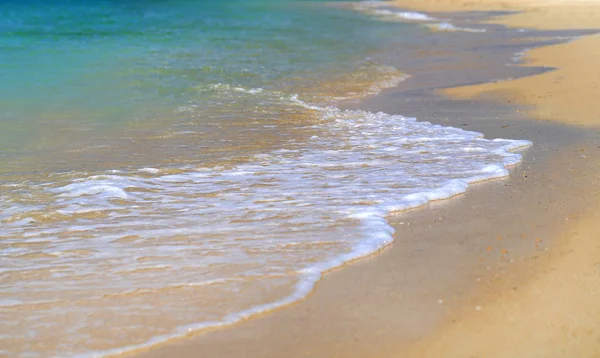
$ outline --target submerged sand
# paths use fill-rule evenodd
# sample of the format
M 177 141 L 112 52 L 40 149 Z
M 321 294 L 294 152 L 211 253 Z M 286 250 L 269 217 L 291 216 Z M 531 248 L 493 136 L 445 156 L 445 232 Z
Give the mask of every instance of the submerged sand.
M 554 71 L 521 79 L 443 90 L 445 98 L 431 99 L 430 107 L 415 112 L 420 118 L 483 132 L 489 137 L 510 137 L 534 140 L 535 146 L 526 153 L 523 165 L 514 168 L 510 178 L 476 185 L 465 195 L 409 212 L 400 213 L 391 219 L 397 231 L 396 244 L 378 255 L 329 273 L 307 299 L 284 309 L 220 330 L 209 332 L 143 353 L 142 357 L 541 357 L 592 357 L 600 355 L 600 333 L 596 328 L 600 321 L 600 222 L 598 206 L 600 183 L 600 137 L 596 128 L 600 121 L 599 81 L 600 45 L 598 36 L 587 36 L 566 44 L 537 49 L 528 53 L 529 65 L 559 68 Z M 546 1 L 499 1 L 407 0 L 397 2 L 399 6 L 424 11 L 517 10 L 526 12 L 493 20 L 518 27 L 563 28 L 588 28 L 600 23 L 597 9 L 600 2 Z M 389 106 L 393 93 L 365 105 L 369 110 Z M 501 120 L 477 120 L 487 113 L 501 116 Z M 523 119 L 524 110 L 538 121 Z M 397 108 L 403 115 L 407 108 Z

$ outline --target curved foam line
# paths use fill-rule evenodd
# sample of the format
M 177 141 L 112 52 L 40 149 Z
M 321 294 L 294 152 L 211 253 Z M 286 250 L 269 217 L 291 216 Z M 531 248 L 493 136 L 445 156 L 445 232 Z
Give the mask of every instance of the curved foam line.
M 447 181 L 440 187 L 406 195 L 399 200 L 382 203 L 357 212 L 348 213 L 348 217 L 360 220 L 365 232 L 369 234 L 349 252 L 338 256 L 326 262 L 316 264 L 298 271 L 302 275 L 292 294 L 281 300 L 257 306 L 247 310 L 227 315 L 220 321 L 210 321 L 182 326 L 177 329 L 171 334 L 156 336 L 144 343 L 125 347 L 87 354 L 78 355 L 74 356 L 80 358 L 104 357 L 148 349 L 175 339 L 179 339 L 206 330 L 230 325 L 263 313 L 283 307 L 303 299 L 312 291 L 316 284 L 326 272 L 350 262 L 375 254 L 393 242 L 394 228 L 385 220 L 390 213 L 407 210 L 425 205 L 432 201 L 447 199 L 460 194 L 466 192 L 472 183 L 509 176 L 507 167 L 520 163 L 523 157 L 510 152 L 531 146 L 533 142 L 522 140 L 493 139 L 493 141 L 505 144 L 494 153 L 505 157 L 501 165 L 489 165 L 482 169 L 484 173 L 463 179 L 455 179 Z M 324 116 L 333 108 L 324 108 L 308 104 L 295 97 L 291 98 L 297 105 L 316 110 L 322 111 Z

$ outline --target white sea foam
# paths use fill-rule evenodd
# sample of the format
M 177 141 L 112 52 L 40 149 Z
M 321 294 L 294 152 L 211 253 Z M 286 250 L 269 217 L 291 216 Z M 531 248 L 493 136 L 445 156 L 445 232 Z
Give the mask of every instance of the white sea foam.
M 448 22 L 443 22 L 439 23 L 426 25 L 429 27 L 433 29 L 438 31 L 459 32 L 465 32 L 482 33 L 488 31 L 485 29 L 470 28 L 464 27 L 458 27 Z
M 407 11 L 396 11 L 388 9 L 375 9 L 367 12 L 372 14 L 381 16 L 386 17 L 396 18 L 402 20 L 410 21 L 423 22 L 436 21 L 437 19 L 423 13 Z
M 465 192 L 470 183 L 509 175 L 506 167 L 520 162 L 521 155 L 511 151 L 531 145 L 528 141 L 485 139 L 481 134 L 432 124 L 397 115 L 325 108 L 307 103 L 295 96 L 280 97 L 282 101 L 317 112 L 322 119 L 310 129 L 317 133 L 305 142 L 291 140 L 279 149 L 256 155 L 251 162 L 231 167 L 191 168 L 145 168 L 85 176 L 68 175 L 50 185 L 19 186 L 18 190 L 29 197 L 43 194 L 48 204 L 24 204 L 20 201 L 2 201 L 0 208 L 0 235 L 32 243 L 48 242 L 47 247 L 17 248 L 3 252 L 3 264 L 7 270 L 24 269 L 23 254 L 34 253 L 38 255 L 27 259 L 28 286 L 37 288 L 36 300 L 62 297 L 78 304 L 32 310 L 31 336 L 44 335 L 43 323 L 52 326 L 57 310 L 68 316 L 77 313 L 94 312 L 99 304 L 106 310 L 116 310 L 126 323 L 119 327 L 123 335 L 144 328 L 143 339 L 113 342 L 114 349 L 96 353 L 84 343 L 99 336 L 102 324 L 90 316 L 83 327 L 96 327 L 95 333 L 80 327 L 62 338 L 65 344 L 80 347 L 77 356 L 90 357 L 112 354 L 155 344 L 197 330 L 230 324 L 265 311 L 286 305 L 306 296 L 326 270 L 374 253 L 392 242 L 394 229 L 385 221 L 390 212 L 408 209 Z M 169 316 L 170 327 L 146 327 L 141 320 Z M 17 287 L 11 291 L 15 301 L 27 303 L 31 298 Z M 219 298 L 206 304 L 195 303 L 201 297 Z M 49 268 L 54 272 L 50 277 L 34 273 Z M 197 285 L 181 285 L 194 282 L 205 282 Z M 67 352 L 53 352 L 64 357 Z
M 402 11 L 403 12 L 398 12 L 394 15 L 408 20 L 421 21 L 434 21 L 437 19 L 435 18 L 430 16 L 422 13 Z
M 352 5 L 353 9 L 373 16 L 383 21 L 399 21 L 420 22 L 425 23 L 426 26 L 437 31 L 460 32 L 468 32 L 479 33 L 486 32 L 486 29 L 454 26 L 451 22 L 444 21 L 423 13 L 410 11 L 405 11 L 393 8 L 388 2 L 372 1 L 363 1 Z
M 412 11 L 407 11 L 396 9 L 388 2 L 370 1 L 363 1 L 351 5 L 354 10 L 378 17 L 383 20 L 390 21 L 428 22 L 435 21 L 438 19 L 423 13 Z
M 245 93 L 254 94 L 260 93 L 264 90 L 261 88 L 246 88 L 239 86 L 234 86 L 227 84 L 217 83 L 219 84 L 213 84 L 208 86 L 208 89 L 209 88 L 216 91 L 220 91 L 224 92 L 229 91 L 241 92 Z
M 527 48 L 522 51 L 517 52 L 513 54 L 512 60 L 513 64 L 521 64 L 525 63 L 525 60 L 524 59 L 526 55 L 531 49 Z
M 151 174 L 156 174 L 160 173 L 160 169 L 154 168 L 143 168 L 138 170 L 141 172 L 143 172 Z

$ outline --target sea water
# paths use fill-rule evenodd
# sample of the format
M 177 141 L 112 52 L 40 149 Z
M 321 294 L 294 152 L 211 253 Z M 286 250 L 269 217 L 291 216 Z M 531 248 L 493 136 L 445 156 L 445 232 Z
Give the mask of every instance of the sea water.
M 387 214 L 463 193 L 472 182 L 509 175 L 506 167 L 519 163 L 522 157 L 512 151 L 530 145 L 529 141 L 489 140 L 476 133 L 432 124 L 404 116 L 337 109 L 338 102 L 359 99 L 398 84 L 407 76 L 399 70 L 376 63 L 372 55 L 428 30 L 418 24 L 377 20 L 380 15 L 329 2 L 258 1 L 45 1 L 23 0 L 0 3 L 0 258 L 0 355 L 15 357 L 90 356 L 113 354 L 148 346 L 195 331 L 229 324 L 304 298 L 325 271 L 382 249 L 393 241 L 393 230 L 386 222 Z M 435 19 L 412 14 L 405 19 L 430 23 Z

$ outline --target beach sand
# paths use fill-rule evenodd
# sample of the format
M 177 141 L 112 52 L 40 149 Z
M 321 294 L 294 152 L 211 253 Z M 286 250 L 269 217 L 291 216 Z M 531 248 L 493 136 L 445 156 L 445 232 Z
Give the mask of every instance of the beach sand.
M 514 275 L 530 277 L 521 289 L 512 290 L 506 278 L 479 293 L 481 302 L 490 302 L 489 307 L 447 323 L 430 336 L 408 350 L 405 356 L 489 357 L 600 357 L 600 333 L 597 329 L 600 319 L 600 310 L 597 304 L 600 300 L 600 211 L 598 205 L 600 178 L 597 171 L 587 168 L 583 171 L 563 171 L 564 175 L 590 184 L 590 189 L 577 195 L 589 195 L 593 206 L 577 215 L 551 247 L 549 253 L 534 264 L 520 264 L 513 269 Z M 549 120 L 587 128 L 588 133 L 596 133 L 600 122 L 600 35 L 592 35 L 564 44 L 536 49 L 526 54 L 527 65 L 550 67 L 556 70 L 540 75 L 509 81 L 448 89 L 443 92 L 454 98 L 468 99 L 483 98 L 528 105 L 530 115 L 539 120 Z M 518 14 L 500 18 L 494 21 L 517 27 L 533 27 L 546 29 L 565 28 L 591 28 L 600 26 L 600 2 L 596 1 L 423 1 L 418 3 L 419 9 L 433 11 L 460 11 L 473 8 L 490 10 L 506 9 L 524 11 Z M 600 141 L 592 140 L 587 148 L 581 148 L 581 155 L 589 167 L 596 167 Z M 414 2 L 398 1 L 399 7 L 414 6 Z M 546 219 L 546 225 L 553 226 L 557 223 Z
M 600 320 L 600 235 L 598 201 L 600 186 L 600 136 L 596 126 L 600 121 L 600 69 L 600 36 L 587 36 L 569 43 L 537 49 L 527 54 L 528 66 L 557 67 L 557 70 L 515 80 L 446 89 L 437 97 L 428 96 L 415 88 L 431 86 L 425 75 L 421 80 L 415 73 L 413 88 L 398 92 L 391 90 L 359 106 L 368 110 L 381 110 L 416 116 L 420 119 L 482 132 L 489 137 L 531 139 L 536 145 L 526 152 L 523 164 L 512 169 L 510 178 L 475 184 L 466 194 L 394 216 L 390 219 L 397 231 L 395 244 L 379 254 L 328 273 L 308 298 L 293 305 L 224 329 L 207 332 L 167 344 L 150 351 L 138 353 L 139 357 L 592 357 L 600 356 L 600 333 L 596 328 Z M 423 11 L 526 10 L 522 13 L 492 20 L 519 27 L 587 29 L 600 22 L 596 5 L 589 1 L 581 6 L 572 1 L 407 1 L 397 1 L 398 6 Z M 463 67 L 462 83 L 479 80 L 465 77 L 474 61 Z M 431 67 L 422 73 L 433 73 Z

